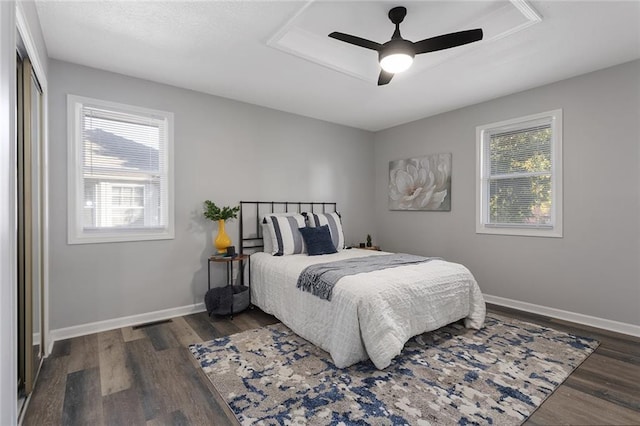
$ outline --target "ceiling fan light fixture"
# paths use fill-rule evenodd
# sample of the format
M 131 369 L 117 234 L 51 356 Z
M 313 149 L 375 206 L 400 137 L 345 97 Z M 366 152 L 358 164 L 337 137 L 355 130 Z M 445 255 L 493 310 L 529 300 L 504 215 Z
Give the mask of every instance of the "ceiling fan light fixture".
M 382 69 L 378 78 L 378 87 L 388 84 L 396 73 L 406 71 L 412 64 L 415 55 L 438 51 L 455 47 L 482 40 L 484 31 L 480 28 L 439 35 L 415 42 L 402 38 L 400 31 L 400 25 L 403 21 L 407 13 L 406 7 L 398 6 L 389 10 L 388 17 L 395 26 L 395 30 L 390 40 L 383 44 L 345 33 L 337 32 L 330 33 L 329 37 L 357 46 L 378 52 L 379 62 Z
M 389 41 L 383 45 L 379 52 L 379 61 L 380 65 L 384 71 L 393 74 L 399 73 L 407 70 L 412 65 L 414 56 L 415 55 L 412 42 L 401 38 L 397 38 Z
M 405 71 L 412 65 L 413 61 L 413 56 L 406 53 L 393 53 L 386 56 L 380 58 L 380 65 L 383 70 L 387 72 L 395 74 Z

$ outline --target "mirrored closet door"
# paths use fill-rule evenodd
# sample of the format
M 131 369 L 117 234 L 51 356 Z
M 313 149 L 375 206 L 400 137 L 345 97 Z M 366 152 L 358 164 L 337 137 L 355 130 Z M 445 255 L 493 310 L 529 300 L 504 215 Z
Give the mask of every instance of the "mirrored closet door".
M 42 114 L 42 90 L 28 58 L 18 48 L 17 63 L 17 156 L 18 160 L 17 169 L 18 230 L 17 234 L 18 260 L 18 386 L 18 397 L 27 397 L 31 392 L 43 357 L 42 296 L 43 271 L 42 262 L 43 243 L 42 230 L 42 211 L 43 207 L 42 192 L 43 179 L 42 172 L 42 135 L 43 131 Z

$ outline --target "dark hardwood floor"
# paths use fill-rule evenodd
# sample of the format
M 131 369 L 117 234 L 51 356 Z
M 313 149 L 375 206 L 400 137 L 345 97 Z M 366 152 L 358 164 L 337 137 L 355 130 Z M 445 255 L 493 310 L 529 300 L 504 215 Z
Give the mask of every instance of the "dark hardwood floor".
M 187 345 L 275 323 L 276 319 L 256 308 L 237 315 L 231 320 L 225 318 L 209 319 L 205 312 L 176 318 L 168 322 L 140 328 L 129 327 L 56 342 L 51 355 L 45 361 L 24 419 L 23 425 L 233 425 L 238 422 L 198 366 L 188 350 Z M 631 424 L 640 425 L 640 338 L 628 336 L 496 306 L 489 306 L 490 311 L 561 330 L 598 339 L 602 344 L 527 421 L 526 425 L 572 424 L 576 425 Z

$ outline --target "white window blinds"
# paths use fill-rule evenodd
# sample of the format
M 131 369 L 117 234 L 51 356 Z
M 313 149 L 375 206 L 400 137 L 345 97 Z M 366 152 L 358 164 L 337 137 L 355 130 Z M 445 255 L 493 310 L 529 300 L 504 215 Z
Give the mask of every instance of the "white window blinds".
M 487 178 L 488 192 L 489 224 L 501 225 L 552 226 L 551 207 L 551 180 L 552 176 L 551 141 L 551 124 L 545 124 L 511 131 L 490 133 L 490 141 L 486 144 L 489 172 Z
M 76 164 L 70 166 L 76 171 L 74 178 L 75 192 L 74 208 L 77 214 L 74 227 L 80 240 L 87 236 L 87 242 L 116 241 L 142 239 L 166 238 L 172 233 L 171 176 L 170 163 L 172 114 L 74 97 L 75 137 Z
M 561 236 L 561 116 L 561 109 L 549 112 L 478 127 L 478 167 L 477 232 L 522 235 Z

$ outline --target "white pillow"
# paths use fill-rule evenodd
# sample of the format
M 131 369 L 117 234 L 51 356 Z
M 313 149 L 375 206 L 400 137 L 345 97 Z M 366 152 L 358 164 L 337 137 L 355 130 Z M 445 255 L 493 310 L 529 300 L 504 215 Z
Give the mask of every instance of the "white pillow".
M 306 212 L 307 224 L 310 227 L 317 227 L 325 225 L 328 225 L 331 235 L 333 243 L 337 251 L 343 250 L 345 244 L 344 236 L 341 222 L 341 218 L 338 212 L 326 213 L 316 213 Z
M 306 248 L 301 234 L 298 228 L 305 227 L 305 220 L 304 216 L 298 213 L 274 213 L 265 215 L 264 220 L 269 231 L 264 234 L 264 239 L 270 239 L 271 248 L 270 253 L 276 256 L 295 254 L 300 254 L 306 252 Z M 269 243 L 265 242 L 265 253 L 269 247 Z
M 269 253 L 271 254 L 273 250 L 272 239 L 270 232 L 271 232 L 267 224 L 262 222 L 261 227 L 262 225 L 263 247 L 263 252 Z

